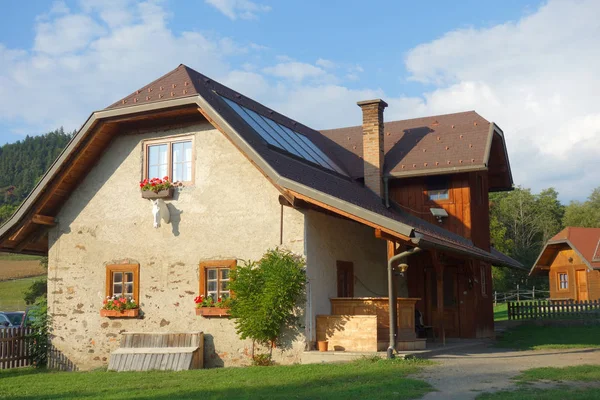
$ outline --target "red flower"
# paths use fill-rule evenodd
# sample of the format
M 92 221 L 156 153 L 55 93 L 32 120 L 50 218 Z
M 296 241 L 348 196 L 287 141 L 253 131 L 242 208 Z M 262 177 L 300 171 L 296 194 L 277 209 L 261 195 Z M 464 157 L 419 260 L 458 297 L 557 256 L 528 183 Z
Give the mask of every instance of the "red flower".
M 222 301 L 221 297 L 219 297 L 217 302 L 219 303 L 223 302 Z
M 107 300 L 105 299 L 104 298 L 103 304 L 106 305 L 107 304 Z
M 153 187 L 157 186 L 156 185 L 156 183 L 152 182 L 151 185 Z

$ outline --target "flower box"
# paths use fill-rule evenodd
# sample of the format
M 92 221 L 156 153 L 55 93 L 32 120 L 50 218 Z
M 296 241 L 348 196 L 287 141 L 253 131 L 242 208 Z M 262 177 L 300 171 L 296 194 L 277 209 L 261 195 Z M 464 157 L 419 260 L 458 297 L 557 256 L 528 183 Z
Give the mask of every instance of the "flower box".
M 228 308 L 214 307 L 199 307 L 201 308 L 196 308 L 196 315 L 206 317 L 226 317 L 230 316 Z
M 142 198 L 147 199 L 172 199 L 174 192 L 175 187 L 170 187 L 170 188 L 162 190 L 157 192 L 151 191 L 142 191 Z
M 139 308 L 134 308 L 136 309 L 127 309 L 122 311 L 116 310 L 111 310 L 101 309 L 100 312 L 100 316 L 103 317 L 126 318 L 135 318 L 139 316 Z

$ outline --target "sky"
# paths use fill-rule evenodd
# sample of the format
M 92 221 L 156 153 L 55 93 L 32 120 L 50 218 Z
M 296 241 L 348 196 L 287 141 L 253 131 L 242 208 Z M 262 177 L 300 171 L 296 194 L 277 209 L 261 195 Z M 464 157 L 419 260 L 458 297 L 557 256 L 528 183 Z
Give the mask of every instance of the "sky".
M 359 100 L 382 98 L 390 105 L 385 112 L 386 121 L 473 110 L 504 130 L 515 184 L 538 191 L 552 186 L 559 191 L 561 201 L 584 200 L 600 182 L 600 49 L 600 2 L 595 0 L 526 1 L 416 1 L 293 0 L 146 0 L 93 0 L 49 1 L 35 0 L 28 2 L 2 2 L 3 22 L 0 26 L 0 144 L 11 143 L 30 135 L 42 134 L 62 126 L 68 131 L 78 129 L 93 111 L 102 109 L 183 63 L 272 108 L 317 130 L 361 124 Z

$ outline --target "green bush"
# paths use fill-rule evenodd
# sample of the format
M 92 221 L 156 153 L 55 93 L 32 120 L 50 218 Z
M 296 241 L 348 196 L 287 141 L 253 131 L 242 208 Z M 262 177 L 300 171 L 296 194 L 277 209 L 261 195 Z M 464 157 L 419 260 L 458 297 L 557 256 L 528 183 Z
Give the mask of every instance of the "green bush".
M 34 365 L 39 368 L 45 367 L 47 364 L 48 342 L 49 324 L 47 301 L 46 297 L 40 297 L 31 308 L 29 312 L 27 323 L 32 330 L 28 342 L 32 356 Z
M 236 330 L 242 339 L 249 338 L 272 349 L 281 335 L 284 329 L 293 327 L 297 319 L 295 312 L 303 296 L 306 279 L 304 268 L 305 262 L 302 258 L 288 251 L 277 248 L 269 251 L 257 262 L 246 262 L 233 271 L 230 286 L 231 290 L 235 295 L 231 302 L 230 313 L 235 322 Z

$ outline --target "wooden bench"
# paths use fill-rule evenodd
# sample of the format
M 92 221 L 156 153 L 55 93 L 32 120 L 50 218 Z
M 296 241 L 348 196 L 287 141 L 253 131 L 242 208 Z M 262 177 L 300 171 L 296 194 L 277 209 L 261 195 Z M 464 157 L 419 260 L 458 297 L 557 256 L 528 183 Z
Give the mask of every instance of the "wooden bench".
M 111 353 L 108 369 L 118 371 L 172 370 L 176 371 L 203 368 L 203 359 L 204 337 L 203 332 L 159 333 L 126 332 L 122 334 L 120 348 Z

